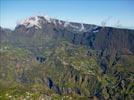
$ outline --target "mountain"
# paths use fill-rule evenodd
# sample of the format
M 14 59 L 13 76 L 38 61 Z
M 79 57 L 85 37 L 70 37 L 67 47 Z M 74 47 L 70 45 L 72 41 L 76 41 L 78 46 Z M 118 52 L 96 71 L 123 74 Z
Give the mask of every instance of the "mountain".
M 109 27 L 103 27 L 94 25 L 79 23 L 69 22 L 63 21 L 56 19 L 49 18 L 47 17 L 38 16 L 34 17 L 31 17 L 24 20 L 23 20 L 19 23 L 18 24 L 13 32 L 12 38 L 14 38 L 14 34 L 16 36 L 17 36 L 15 40 L 19 42 L 22 38 L 26 39 L 26 38 L 28 39 L 26 43 L 26 45 L 28 45 L 27 43 L 29 43 L 35 40 L 36 43 L 36 39 L 42 39 L 39 41 L 43 42 L 38 45 L 42 45 L 48 40 L 59 39 L 63 38 L 74 44 L 79 45 L 79 44 L 89 46 L 87 47 L 93 48 L 99 50 L 103 50 L 108 49 L 112 50 L 117 49 L 121 51 L 122 52 L 134 53 L 134 49 L 133 51 L 134 46 L 133 37 L 134 39 L 133 30 L 125 29 L 121 29 Z M 20 45 L 24 43 L 22 43 L 18 44 Z M 111 51 L 109 52 L 113 52 L 115 51 Z M 14 39 L 13 40 L 12 42 L 14 42 Z M 16 41 L 15 44 L 17 43 Z M 23 40 L 21 41 L 23 42 Z
M 133 93 L 134 79 L 134 39 L 134 30 L 126 29 L 122 29 L 110 27 L 104 27 L 95 25 L 80 23 L 63 21 L 61 20 L 50 18 L 46 16 L 35 16 L 23 20 L 19 22 L 14 30 L 11 30 L 0 28 L 1 44 L 0 52 L 1 56 L 0 59 L 1 63 L 0 70 L 0 88 L 1 86 L 0 94 L 0 98 L 5 99 L 12 99 L 14 98 L 19 100 L 25 98 L 30 99 L 39 99 L 43 98 L 46 100 L 56 99 L 61 100 L 88 100 L 90 99 L 107 100 L 111 99 L 112 100 L 120 99 L 125 100 L 131 99 L 134 97 Z
M 12 30 L 8 29 L 7 29 L 0 27 L 0 42 L 3 42 L 7 41 L 8 36 L 12 33 Z

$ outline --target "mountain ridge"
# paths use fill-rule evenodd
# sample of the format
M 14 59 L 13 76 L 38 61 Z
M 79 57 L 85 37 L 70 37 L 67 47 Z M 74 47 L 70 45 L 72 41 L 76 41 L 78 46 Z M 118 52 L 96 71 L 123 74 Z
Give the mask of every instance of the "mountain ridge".
M 87 100 L 91 99 L 110 100 L 108 99 L 115 100 L 124 98 L 124 100 L 128 100 L 133 98 L 134 74 L 134 60 L 133 62 L 134 54 L 134 30 L 113 28 L 111 27 L 103 27 L 94 25 L 77 23 L 66 23 L 66 25 L 64 21 L 56 21 L 56 24 L 43 21 L 38 28 L 38 23 L 32 23 L 32 25 L 27 21 L 16 27 L 14 31 L 7 30 L 0 28 L 0 62 L 0 99 L 12 99 L 14 98 L 18 100 L 27 98 L 34 99 L 46 99 L 54 100 L 52 99 L 65 100 Z M 39 21 L 36 18 L 35 21 Z

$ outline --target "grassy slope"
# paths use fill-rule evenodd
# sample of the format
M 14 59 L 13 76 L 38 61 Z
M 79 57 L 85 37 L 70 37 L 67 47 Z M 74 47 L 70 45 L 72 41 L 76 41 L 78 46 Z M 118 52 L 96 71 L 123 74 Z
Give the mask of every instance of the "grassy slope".
M 0 68 L 0 99 L 5 100 L 11 99 L 15 98 L 19 100 L 24 98 L 28 99 L 38 99 L 45 98 L 46 100 L 50 98 L 50 99 L 65 100 L 85 100 L 98 98 L 105 99 L 120 99 L 122 98 L 127 100 L 132 99 L 134 91 L 133 86 L 134 88 L 134 74 L 127 69 L 122 63 L 118 63 L 113 67 L 109 61 L 108 73 L 103 74 L 101 69 L 99 65 L 99 56 L 95 56 L 96 51 L 92 50 L 94 54 L 93 56 L 87 56 L 88 48 L 80 46 L 75 46 L 64 41 L 63 41 L 54 48 L 43 50 L 42 54 L 48 58 L 44 63 L 40 63 L 35 60 L 35 56 L 29 51 L 25 49 L 20 48 L 16 48 L 9 46 L 1 45 L 0 54 L 1 54 L 0 61 L 1 61 Z M 60 96 L 57 92 L 54 86 L 51 90 L 48 86 L 48 77 L 52 79 L 53 83 L 61 90 L 62 94 Z M 133 67 L 133 62 L 125 57 L 126 61 Z M 98 97 L 94 94 L 98 91 Z M 120 74 L 123 77 L 120 81 Z

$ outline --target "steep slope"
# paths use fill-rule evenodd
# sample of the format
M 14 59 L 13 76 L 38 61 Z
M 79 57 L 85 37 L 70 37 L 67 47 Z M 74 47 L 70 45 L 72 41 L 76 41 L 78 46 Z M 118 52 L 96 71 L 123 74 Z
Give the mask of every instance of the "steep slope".
M 88 99 L 110 100 L 108 99 L 115 100 L 119 99 L 126 100 L 133 99 L 134 89 L 133 90 L 134 84 L 134 60 L 133 62 L 134 54 L 134 30 L 113 28 L 111 27 L 103 27 L 94 25 L 69 22 L 59 20 L 41 16 L 37 16 L 28 18 L 20 22 L 13 31 L 7 31 L 1 28 L 1 32 L 0 33 L 2 42 L 0 44 L 0 89 L 0 99 L 35 99 L 56 100 L 54 99 L 63 100 L 90 100 Z
M 118 50 L 119 51 L 123 53 L 129 54 L 133 54 L 134 52 L 133 47 L 134 49 L 134 43 L 133 39 L 134 37 L 133 30 L 124 29 L 120 29 L 109 27 L 102 27 L 94 25 L 85 24 L 68 22 L 50 18 L 39 16 L 35 16 L 37 17 L 32 17 L 23 21 L 17 25 L 16 29 L 14 31 L 12 36 L 13 40 L 12 42 L 14 42 L 17 46 L 17 42 L 20 46 L 22 44 L 27 45 L 29 44 L 30 46 L 34 44 L 43 46 L 47 42 L 54 40 L 56 41 L 60 39 L 65 39 L 71 43 L 78 45 L 85 45 L 93 49 L 102 50 L 106 50 L 111 53 L 112 53 Z M 26 43 L 23 42 L 26 41 Z
M 76 46 L 65 41 L 61 41 L 56 47 L 48 51 L 44 49 L 45 54 L 41 56 L 44 56 L 48 58 L 43 62 L 38 61 L 30 52 L 24 49 L 9 47 L 5 49 L 3 45 L 1 53 L 1 73 L 0 84 L 2 88 L 1 93 L 2 98 L 8 98 L 12 95 L 11 99 L 16 98 L 16 99 L 25 98 L 29 96 L 28 98 L 40 98 L 38 97 L 44 98 L 48 97 L 53 98 L 59 98 L 59 100 L 64 97 L 67 99 L 68 97 L 74 99 L 82 99 L 86 100 L 95 98 L 104 99 L 120 99 L 122 98 L 127 99 L 131 99 L 133 96 L 133 82 L 134 74 L 124 64 L 119 61 L 117 61 L 115 65 L 112 65 L 118 57 L 116 56 L 114 60 L 110 59 L 108 65 L 105 65 L 105 63 L 101 63 L 107 67 L 105 74 L 102 68 L 105 66 L 100 66 L 100 54 L 98 55 L 97 51 L 90 49 L 91 54 L 88 54 L 89 49 L 85 47 L 81 46 Z M 19 89 L 19 92 L 17 94 L 16 89 Z M 124 95 L 128 95 L 125 98 Z M 5 95 L 8 94 L 8 96 Z M 132 67 L 133 69 L 133 64 Z

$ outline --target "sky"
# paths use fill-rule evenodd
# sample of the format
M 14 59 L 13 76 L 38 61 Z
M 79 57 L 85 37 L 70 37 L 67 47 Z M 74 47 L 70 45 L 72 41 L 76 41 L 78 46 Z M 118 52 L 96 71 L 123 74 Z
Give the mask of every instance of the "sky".
M 15 28 L 16 24 L 18 21 L 26 18 L 32 16 L 42 15 L 47 15 L 50 17 L 59 19 L 67 21 L 79 22 L 84 23 L 100 25 L 104 22 L 106 23 L 106 26 L 113 26 L 118 27 L 133 28 L 134 30 L 134 0 L 0 0 L 0 26 L 5 27 L 3 28 L 8 28 L 12 29 Z

